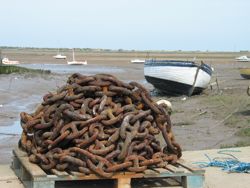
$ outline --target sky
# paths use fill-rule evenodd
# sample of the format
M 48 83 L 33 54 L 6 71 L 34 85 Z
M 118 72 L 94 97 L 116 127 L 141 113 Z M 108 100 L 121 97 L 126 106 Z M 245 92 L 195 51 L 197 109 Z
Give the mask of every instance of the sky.
M 114 49 L 137 50 L 172 50 L 231 51 L 250 50 L 250 0 L 39 0 L 0 0 L 0 46 L 70 48 L 93 48 Z

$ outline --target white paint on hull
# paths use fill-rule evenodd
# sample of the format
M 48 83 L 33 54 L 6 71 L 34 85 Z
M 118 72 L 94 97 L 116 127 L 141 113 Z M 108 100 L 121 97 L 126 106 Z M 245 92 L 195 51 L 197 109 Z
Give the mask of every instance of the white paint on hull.
M 87 65 L 87 61 L 70 61 L 72 62 L 67 62 L 68 65 Z
M 187 84 L 192 86 L 194 82 L 195 76 L 197 69 L 197 67 L 168 66 L 145 66 L 144 69 L 144 75 L 171 81 Z M 211 77 L 210 75 L 201 69 L 199 71 L 195 85 L 195 87 L 206 88 L 208 85 L 210 81 Z

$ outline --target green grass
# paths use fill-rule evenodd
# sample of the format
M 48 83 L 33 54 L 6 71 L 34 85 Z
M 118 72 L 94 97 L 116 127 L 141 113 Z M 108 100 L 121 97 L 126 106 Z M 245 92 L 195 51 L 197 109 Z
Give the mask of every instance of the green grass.
M 52 72 L 48 70 L 34 69 L 30 69 L 22 67 L 11 65 L 0 65 L 0 74 L 4 74 L 19 73 L 33 73 L 48 74 Z
M 250 126 L 250 116 L 246 115 L 244 115 L 243 116 L 242 111 L 245 111 L 246 108 L 243 108 L 237 113 L 232 114 L 229 118 L 225 120 L 224 124 L 229 127 L 233 128 L 234 127 L 241 128 L 248 127 L 249 124 Z
M 241 147 L 250 146 L 250 140 L 246 141 L 239 141 L 234 144 L 225 145 L 221 145 L 220 147 L 221 149 L 226 148 Z
M 216 113 L 213 113 L 213 118 L 223 122 L 221 123 L 229 127 L 245 127 L 249 124 L 250 120 L 250 116 L 249 116 L 245 114 L 247 113 L 243 114 L 250 109 L 249 107 L 249 103 L 250 101 L 248 96 L 246 95 L 240 95 L 236 93 L 225 93 L 222 95 L 212 95 L 208 96 L 203 100 L 202 105 L 212 109 L 216 109 Z
M 225 107 L 226 107 L 231 104 L 232 104 L 234 100 L 233 101 L 233 96 L 229 95 L 209 95 L 203 100 L 207 103 L 219 105 L 221 105 Z
M 191 121 L 186 120 L 188 121 L 185 121 L 174 123 L 175 126 L 183 126 L 192 125 L 195 123 Z
M 240 129 L 236 134 L 238 136 L 246 137 L 250 137 L 250 128 L 242 128 L 244 129 Z
M 234 115 L 233 115 L 227 119 L 224 124 L 229 127 L 237 127 L 238 124 L 241 124 L 241 126 L 243 122 L 241 118 L 241 117 Z

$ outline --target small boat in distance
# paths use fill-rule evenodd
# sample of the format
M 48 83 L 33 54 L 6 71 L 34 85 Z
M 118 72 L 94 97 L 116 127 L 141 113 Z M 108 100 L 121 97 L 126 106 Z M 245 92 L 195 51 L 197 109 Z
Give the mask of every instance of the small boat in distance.
M 52 56 L 56 59 L 64 59 L 68 58 L 64 55 L 58 54 L 56 56 Z
M 249 59 L 248 57 L 244 55 L 245 56 L 242 56 L 235 58 L 236 61 L 241 62 L 249 62 L 250 61 L 250 57 Z
M 146 60 L 144 67 L 144 75 L 147 81 L 153 85 L 157 89 L 165 93 L 172 95 L 178 95 L 183 94 L 189 96 L 193 94 L 197 94 L 201 93 L 205 89 L 206 89 L 211 79 L 211 76 L 213 71 L 211 67 L 203 62 L 199 65 L 192 61 L 168 60 Z
M 70 65 L 87 65 L 87 60 L 81 61 L 77 61 L 75 60 L 74 49 L 73 50 L 73 61 L 67 61 L 67 64 Z
M 130 62 L 134 64 L 144 64 L 145 62 L 145 60 L 143 59 L 132 59 Z
M 66 59 L 67 57 L 66 56 L 61 54 L 60 52 L 59 54 L 59 48 L 57 54 L 58 55 L 53 56 L 53 58 L 58 59 Z
M 17 61 L 9 60 L 9 59 L 5 57 L 5 58 L 2 59 L 2 64 L 9 65 L 14 65 L 19 64 L 19 61 Z
M 250 79 L 250 68 L 239 68 L 240 73 L 241 77 L 246 79 Z

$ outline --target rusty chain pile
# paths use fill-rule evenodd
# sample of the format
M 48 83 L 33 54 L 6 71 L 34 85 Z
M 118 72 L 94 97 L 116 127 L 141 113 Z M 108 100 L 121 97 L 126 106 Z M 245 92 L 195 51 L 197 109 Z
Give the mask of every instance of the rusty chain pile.
M 37 164 L 43 169 L 48 172 L 52 169 L 56 169 L 62 171 L 77 171 L 86 174 L 95 173 L 103 177 L 111 177 L 114 172 L 125 170 L 136 172 L 141 172 L 145 170 L 150 166 L 163 167 L 168 163 L 175 163 L 177 159 L 181 157 L 181 148 L 175 141 L 174 136 L 171 130 L 171 121 L 164 105 L 158 105 L 151 99 L 147 90 L 142 86 L 135 82 L 125 83 L 119 80 L 115 76 L 104 74 L 99 74 L 92 76 L 85 76 L 77 73 L 72 75 L 68 78 L 67 84 L 60 88 L 55 93 L 51 93 L 44 95 L 42 103 L 32 115 L 24 112 L 20 113 L 23 132 L 18 146 L 28 153 L 30 161 Z M 160 143 L 155 136 L 161 133 L 166 143 L 165 147 L 161 148 Z

